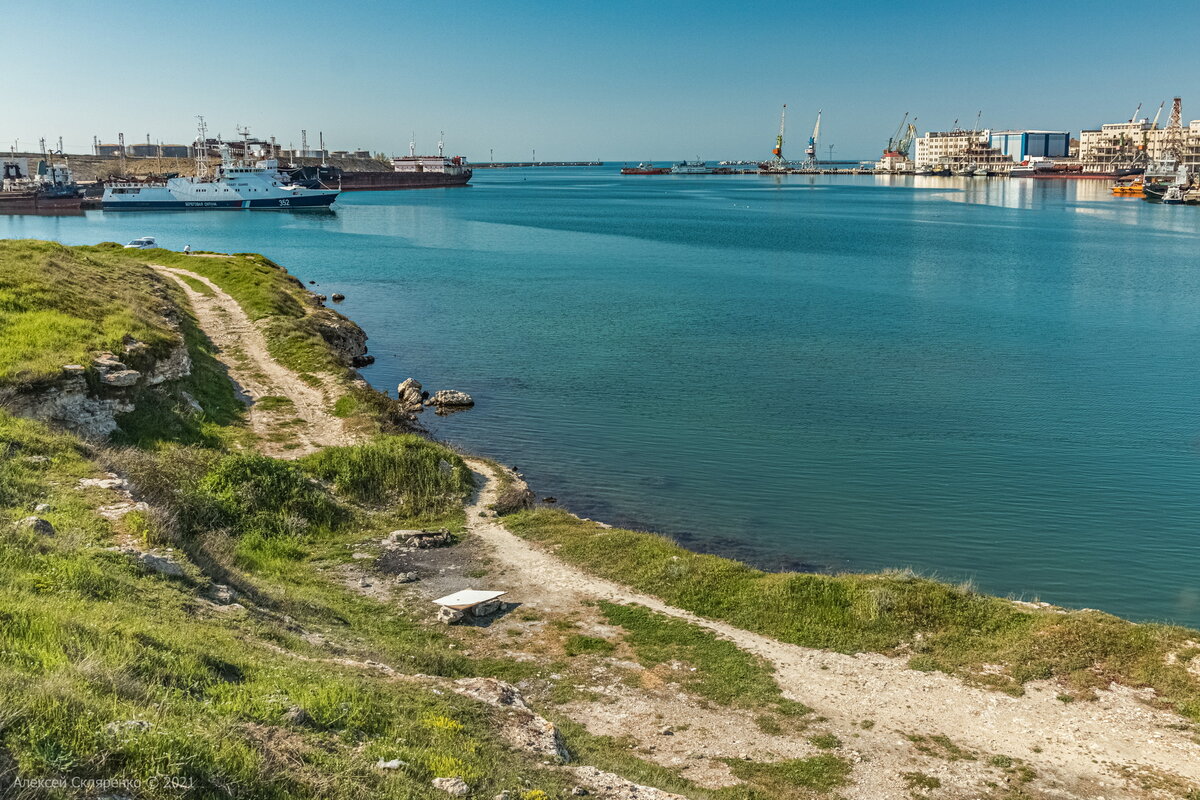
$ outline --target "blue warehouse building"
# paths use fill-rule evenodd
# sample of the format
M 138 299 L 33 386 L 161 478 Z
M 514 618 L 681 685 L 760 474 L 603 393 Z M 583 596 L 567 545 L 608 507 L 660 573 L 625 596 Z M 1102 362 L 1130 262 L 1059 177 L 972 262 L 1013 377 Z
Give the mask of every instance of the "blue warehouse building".
M 1069 156 L 1070 132 L 1036 131 L 998 131 L 991 134 L 989 143 L 990 147 L 998 149 L 1004 154 L 1010 156 L 1014 162 L 1023 162 L 1030 159 L 1051 158 L 1065 158 Z

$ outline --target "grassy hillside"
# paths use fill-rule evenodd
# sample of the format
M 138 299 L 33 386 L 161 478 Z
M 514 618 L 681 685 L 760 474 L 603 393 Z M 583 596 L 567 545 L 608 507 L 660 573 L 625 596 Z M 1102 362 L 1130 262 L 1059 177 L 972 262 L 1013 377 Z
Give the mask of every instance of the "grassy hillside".
M 336 448 L 297 464 L 250 453 L 233 388 L 183 306 L 181 291 L 158 278 L 143 262 L 184 266 L 217 280 L 270 329 L 272 345 L 295 366 L 342 377 L 346 372 L 308 322 L 303 289 L 295 279 L 260 257 L 188 258 L 162 251 L 130 252 L 111 245 L 74 248 L 39 242 L 1 242 L 0 247 L 0 384 L 14 391 L 57 376 L 63 363 L 89 363 L 96 350 L 120 350 L 131 337 L 162 350 L 186 340 L 195 366 L 183 384 L 146 390 L 112 445 L 94 445 L 0 411 L 0 795 L 7 795 L 17 777 L 142 781 L 137 797 L 394 798 L 446 796 L 429 786 L 433 777 L 462 776 L 480 793 L 565 792 L 564 778 L 501 743 L 495 713 L 438 686 L 438 680 L 495 673 L 503 665 L 458 655 L 445 635 L 419 614 L 407 615 L 350 591 L 324 574 L 348 562 L 355 544 L 400 527 L 460 527 L 470 473 L 455 452 L 415 436 L 383 437 L 360 447 Z M 78 483 L 117 469 L 153 507 L 110 519 L 99 511 L 123 499 L 113 490 Z M 179 564 L 180 575 L 160 574 L 118 547 L 157 553 Z M 199 420 L 181 412 L 175 394 L 185 387 L 207 409 Z M 390 680 L 367 663 L 389 663 L 429 679 Z M 51 536 L 16 524 L 33 513 L 54 525 Z M 217 582 L 234 588 L 239 603 L 212 602 Z M 376 762 L 397 760 L 399 769 L 378 769 Z
M 114 269 L 111 249 L 69 248 L 50 242 L 22 241 L 0 241 L 0 384 L 31 384 L 58 377 L 64 364 L 88 364 L 96 351 L 121 351 L 127 338 L 136 339 L 160 351 L 179 340 L 163 316 L 170 308 L 166 287 L 150 268 L 123 260 L 121 269 Z

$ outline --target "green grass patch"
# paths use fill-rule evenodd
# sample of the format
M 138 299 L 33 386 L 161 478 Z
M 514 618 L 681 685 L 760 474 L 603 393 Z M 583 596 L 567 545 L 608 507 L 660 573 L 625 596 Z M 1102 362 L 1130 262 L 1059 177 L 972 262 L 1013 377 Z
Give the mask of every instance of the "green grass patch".
M 901 774 L 906 786 L 911 790 L 916 790 L 927 791 L 940 788 L 942 784 L 939 778 L 919 772 L 906 772 Z
M 763 572 L 729 559 L 689 552 L 663 536 L 604 527 L 553 509 L 536 509 L 506 516 L 505 525 L 518 535 L 550 545 L 564 560 L 690 611 L 787 642 L 841 652 L 895 652 L 903 645 L 917 652 L 912 665 L 957 674 L 976 682 L 1016 692 L 1028 680 L 1058 677 L 1082 689 L 1115 681 L 1134 686 L 1151 686 L 1183 714 L 1200 720 L 1200 680 L 1179 663 L 1167 663 L 1166 656 L 1200 633 L 1168 625 L 1136 624 L 1096 611 L 1057 613 L 1019 608 L 1009 601 L 905 573 L 827 575 Z M 983 665 L 1000 663 L 1008 668 L 1004 676 L 985 675 Z
M 830 733 L 825 733 L 809 737 L 808 741 L 814 746 L 820 749 L 827 749 L 827 750 L 840 748 L 842 744 L 841 740 L 836 736 Z
M 0 385 L 32 385 L 60 376 L 63 364 L 90 365 L 96 351 L 112 351 L 120 356 L 128 339 L 135 339 L 149 345 L 148 355 L 163 354 L 179 340 L 164 320 L 165 292 L 161 279 L 145 266 L 126 262 L 121 269 L 112 269 L 106 258 L 112 253 L 97 247 L 69 248 L 56 243 L 28 240 L 1 240 L 0 245 Z
M 824 754 L 813 757 L 766 763 L 735 760 L 727 761 L 735 776 L 766 792 L 769 797 L 802 797 L 813 794 L 825 794 L 848 783 L 852 767 L 847 760 L 831 754 Z
M 615 645 L 606 639 L 578 634 L 567 637 L 564 643 L 564 650 L 568 656 L 575 656 L 587 654 L 604 655 L 611 654 L 615 649 Z
M 294 401 L 287 397 L 276 395 L 267 395 L 259 398 L 255 400 L 254 405 L 258 408 L 265 411 L 273 411 L 294 408 Z
M 436 516 L 458 508 L 473 486 L 472 474 L 461 458 L 448 448 L 412 434 L 393 436 L 381 436 L 361 445 L 327 448 L 302 460 L 305 471 L 331 486 L 339 496 L 374 507 L 392 507 L 409 516 Z
M 809 710 L 784 699 L 768 662 L 741 650 L 731 643 L 698 626 L 654 612 L 638 605 L 619 605 L 604 601 L 598 606 L 608 624 L 619 626 L 626 631 L 625 641 L 633 650 L 639 662 L 648 667 L 674 662 L 682 662 L 695 668 L 678 672 L 678 680 L 687 690 L 722 705 L 746 708 L 775 710 L 787 714 L 803 713 Z

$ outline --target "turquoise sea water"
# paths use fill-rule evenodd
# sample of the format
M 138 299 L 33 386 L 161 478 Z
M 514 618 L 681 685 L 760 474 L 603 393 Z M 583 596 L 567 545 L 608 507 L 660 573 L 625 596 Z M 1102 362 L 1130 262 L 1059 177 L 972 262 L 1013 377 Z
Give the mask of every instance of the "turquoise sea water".
M 478 171 L 470 189 L 346 194 L 331 215 L 223 212 L 124 214 L 93 212 L 78 218 L 0 217 L 0 237 L 39 237 L 84 244 L 153 234 L 166 247 L 263 252 L 327 293 L 345 292 L 341 310 L 367 328 L 378 363 L 363 374 L 386 390 L 411 374 L 431 389 L 463 388 L 479 402 L 469 413 L 424 419 L 439 436 L 520 467 L 537 490 L 588 516 L 668 532 L 696 548 L 731 554 L 770 567 L 867 570 L 906 566 L 950 580 L 973 579 L 982 590 L 1110 611 L 1134 618 L 1200 623 L 1200 210 L 1114 199 L 1100 182 L 878 177 L 620 176 L 611 168 Z

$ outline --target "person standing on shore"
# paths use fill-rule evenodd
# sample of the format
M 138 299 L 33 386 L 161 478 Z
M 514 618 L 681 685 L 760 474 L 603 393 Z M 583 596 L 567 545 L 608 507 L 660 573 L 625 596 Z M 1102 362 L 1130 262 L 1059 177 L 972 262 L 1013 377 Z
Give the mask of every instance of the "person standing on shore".
M 186 255 L 190 255 L 191 251 L 191 249 L 190 244 L 185 244 L 184 248 L 183 249 L 183 254 Z

